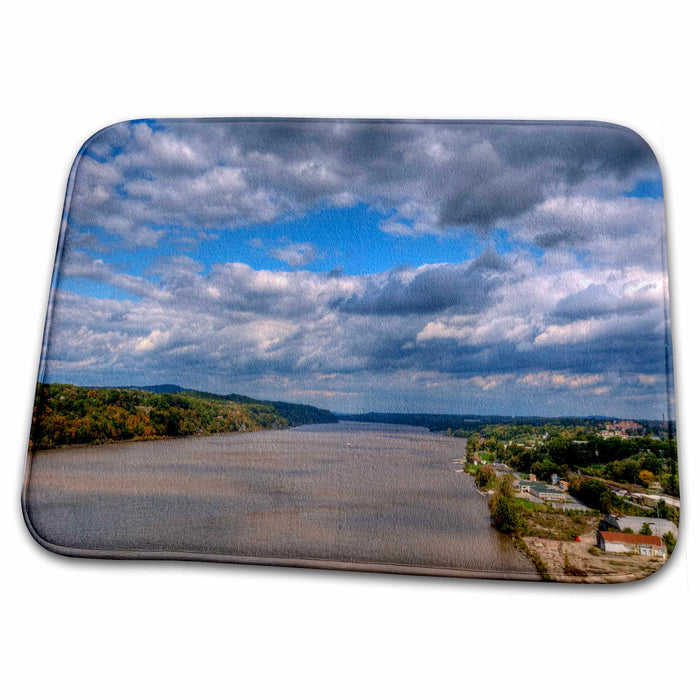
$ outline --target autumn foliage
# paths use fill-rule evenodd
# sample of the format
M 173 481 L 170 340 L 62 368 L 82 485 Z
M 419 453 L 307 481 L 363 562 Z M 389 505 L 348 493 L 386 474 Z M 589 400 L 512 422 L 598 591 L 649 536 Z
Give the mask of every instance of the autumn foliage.
M 170 394 L 149 392 L 136 389 L 87 388 L 61 384 L 40 384 L 37 388 L 29 449 L 43 449 L 76 444 L 94 444 L 127 440 L 138 440 L 289 427 L 289 421 L 272 405 L 261 403 L 244 404 L 224 399 L 207 398 L 187 393 Z

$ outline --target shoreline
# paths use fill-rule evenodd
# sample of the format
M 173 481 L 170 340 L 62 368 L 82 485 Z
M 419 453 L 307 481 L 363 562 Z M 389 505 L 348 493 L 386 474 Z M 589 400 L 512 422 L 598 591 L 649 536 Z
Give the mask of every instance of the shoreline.
M 35 449 L 28 446 L 28 455 L 64 450 L 81 449 L 96 447 L 158 442 L 166 441 L 198 439 L 226 435 L 242 435 L 260 432 L 265 432 L 286 431 L 309 426 L 310 425 L 336 425 L 339 423 L 308 423 L 297 426 L 292 426 L 264 428 L 255 428 L 244 430 L 215 432 L 192 435 L 170 436 L 158 436 L 140 437 L 121 440 L 110 440 L 102 442 L 80 443 L 65 445 L 59 445 L 52 447 Z
M 529 559 L 537 569 L 543 581 L 566 583 L 621 583 L 637 581 L 649 576 L 661 568 L 668 558 L 648 557 L 637 554 L 604 552 L 597 547 L 596 527 L 591 528 L 590 525 L 580 534 L 578 540 L 569 540 L 554 536 L 549 537 L 533 534 L 522 534 L 512 533 L 508 535 L 516 549 Z M 489 489 L 481 489 L 474 484 L 474 489 L 481 495 L 490 499 L 495 492 Z M 550 509 L 549 514 L 565 518 L 565 511 Z M 601 518 L 600 514 L 595 514 L 596 519 Z M 498 531 L 492 522 L 491 527 Z
M 278 426 L 267 428 L 255 428 L 244 430 L 215 432 L 192 435 L 170 436 L 158 436 L 140 437 L 121 440 L 110 440 L 102 442 L 80 443 L 65 445 L 59 445 L 48 448 L 32 448 L 28 446 L 27 455 L 52 452 L 60 450 L 87 449 L 87 448 L 180 440 L 190 440 L 229 435 L 244 435 L 256 433 L 269 433 L 308 429 L 317 426 L 339 426 L 344 424 L 349 425 L 368 426 L 366 425 L 380 426 L 388 432 L 403 433 L 415 433 L 445 437 L 451 439 L 464 439 L 458 437 L 448 436 L 443 433 L 431 431 L 421 426 L 407 426 L 390 423 L 371 423 L 363 421 L 349 421 L 339 420 L 335 422 L 321 423 L 306 423 L 299 425 L 282 427 Z M 463 472 L 459 468 L 457 472 Z

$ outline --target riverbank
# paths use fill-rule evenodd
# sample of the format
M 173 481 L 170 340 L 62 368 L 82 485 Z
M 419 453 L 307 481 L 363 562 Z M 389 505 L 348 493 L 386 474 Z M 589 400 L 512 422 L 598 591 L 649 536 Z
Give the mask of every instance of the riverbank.
M 664 560 L 658 557 L 649 557 L 636 554 L 607 553 L 596 547 L 596 532 L 587 532 L 577 541 L 568 541 L 529 536 L 524 536 L 523 540 L 531 551 L 546 563 L 548 579 L 554 581 L 576 583 L 619 583 L 635 581 L 649 576 L 663 565 Z
M 505 477 L 492 477 L 486 485 L 480 488 L 475 485 L 474 489 L 483 496 L 488 498 L 492 526 L 509 535 L 515 547 L 531 560 L 543 580 L 573 583 L 615 583 L 635 581 L 647 577 L 663 565 L 665 559 L 630 553 L 606 552 L 597 547 L 597 533 L 602 515 L 595 511 L 568 511 L 554 508 L 550 505 L 541 505 L 515 496 Z
M 32 445 L 31 440 L 27 449 L 29 455 L 45 452 L 81 450 L 85 449 L 144 443 L 190 440 L 194 441 L 205 438 L 220 436 L 240 435 L 250 433 L 297 429 L 301 426 L 287 426 L 262 427 L 258 426 L 218 432 L 206 432 L 184 435 L 159 435 L 137 436 L 120 439 L 109 439 L 98 442 L 87 442 L 57 445 L 39 448 Z

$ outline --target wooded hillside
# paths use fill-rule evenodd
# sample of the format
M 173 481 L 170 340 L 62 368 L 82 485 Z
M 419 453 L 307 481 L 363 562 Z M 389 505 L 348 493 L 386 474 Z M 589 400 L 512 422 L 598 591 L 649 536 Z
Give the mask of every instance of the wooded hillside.
M 135 388 L 88 388 L 65 384 L 39 384 L 37 388 L 29 449 L 44 449 L 73 444 L 95 444 L 128 440 L 138 440 L 291 427 L 307 423 L 338 422 L 332 413 L 311 406 L 260 401 L 247 397 L 237 397 L 237 401 L 224 396 L 187 391 L 175 386 L 171 392 L 147 391 Z

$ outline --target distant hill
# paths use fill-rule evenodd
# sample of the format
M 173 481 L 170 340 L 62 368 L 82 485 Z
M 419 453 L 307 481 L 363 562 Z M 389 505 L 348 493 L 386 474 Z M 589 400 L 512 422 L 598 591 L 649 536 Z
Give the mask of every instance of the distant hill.
M 360 414 L 336 414 L 342 421 L 350 421 L 397 424 L 425 427 L 434 432 L 454 431 L 476 432 L 487 426 L 499 425 L 518 426 L 534 426 L 557 425 L 566 427 L 581 426 L 597 429 L 603 428 L 606 422 L 617 420 L 617 418 L 600 416 L 566 417 L 518 416 L 463 414 L 446 414 L 372 412 Z M 647 432 L 654 434 L 667 434 L 669 425 L 660 421 L 639 420 Z M 670 428 L 675 433 L 675 424 L 671 422 Z
M 115 387 L 121 389 L 133 389 L 162 394 L 163 393 L 180 393 L 186 390 L 182 388 L 183 387 L 173 384 L 163 384 L 159 385 L 141 386 L 134 385 Z
M 219 401 L 228 401 L 243 405 L 257 405 L 270 406 L 289 422 L 290 427 L 307 424 L 336 423 L 340 420 L 330 411 L 309 405 L 278 401 L 262 400 L 234 393 L 225 395 L 188 389 L 172 384 L 124 387 L 128 389 L 136 389 L 158 394 L 184 394 Z
M 335 423 L 339 420 L 330 412 L 309 405 L 263 401 L 234 394 L 226 396 L 193 391 L 174 385 L 162 385 L 147 387 L 82 387 L 66 384 L 39 384 L 37 388 L 29 449 L 46 449 L 60 446 L 177 437 L 291 427 L 311 423 Z

